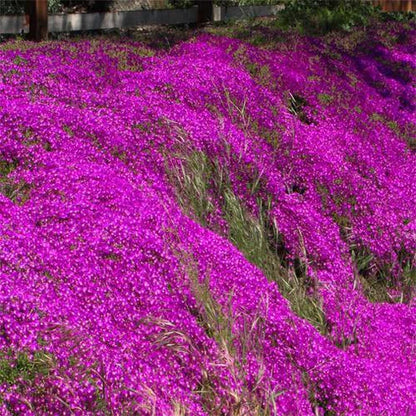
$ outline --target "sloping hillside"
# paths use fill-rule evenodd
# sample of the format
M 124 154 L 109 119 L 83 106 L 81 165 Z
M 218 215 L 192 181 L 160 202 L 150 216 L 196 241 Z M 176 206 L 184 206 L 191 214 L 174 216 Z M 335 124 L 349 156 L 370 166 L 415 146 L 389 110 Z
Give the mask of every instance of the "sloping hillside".
M 162 53 L 133 42 L 102 40 L 54 42 L 37 45 L 20 42 L 0 44 L 0 393 L 0 414 L 153 415 L 410 415 L 416 413 L 416 322 L 414 296 L 416 276 L 416 28 L 410 25 L 382 25 L 365 32 L 357 31 L 343 38 L 308 39 L 265 30 L 257 33 L 254 43 L 211 34 L 201 34 Z

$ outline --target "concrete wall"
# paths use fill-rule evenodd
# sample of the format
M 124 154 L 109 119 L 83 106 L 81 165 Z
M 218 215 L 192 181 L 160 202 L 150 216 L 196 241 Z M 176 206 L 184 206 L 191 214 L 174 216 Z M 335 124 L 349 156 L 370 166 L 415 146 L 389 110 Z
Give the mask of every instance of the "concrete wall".
M 177 24 L 196 23 L 198 18 L 198 7 L 192 7 L 188 9 L 160 9 L 102 13 L 83 13 L 54 15 L 50 15 L 48 21 L 48 32 L 60 32 L 81 31 L 102 29 L 125 28 L 144 25 L 171 24 Z M 27 32 L 28 27 L 24 25 L 24 16 L 0 16 L 0 33 L 7 34 L 17 34 L 23 31 Z
M 16 34 L 21 33 L 24 28 L 25 33 L 26 32 L 28 31 L 28 26 L 24 27 L 24 17 L 23 15 L 21 16 L 0 16 L 0 34 Z

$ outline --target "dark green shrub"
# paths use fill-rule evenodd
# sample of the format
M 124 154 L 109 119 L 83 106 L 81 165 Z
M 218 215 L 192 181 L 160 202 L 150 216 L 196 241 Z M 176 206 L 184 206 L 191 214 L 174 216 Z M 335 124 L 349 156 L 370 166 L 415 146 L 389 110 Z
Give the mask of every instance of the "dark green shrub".
M 394 12 L 390 12 L 382 13 L 380 17 L 382 21 L 391 21 L 404 22 L 415 21 L 416 19 L 416 11 L 402 12 L 396 11 Z
M 323 34 L 335 30 L 350 30 L 353 26 L 360 25 L 366 25 L 371 17 L 377 13 L 377 9 L 369 3 L 358 0 L 290 0 L 280 14 L 279 23 L 285 27 L 293 27 L 297 29 L 302 33 L 313 34 Z
M 193 5 L 193 1 L 191 0 L 169 0 L 169 5 L 173 8 L 188 8 L 192 6 Z
M 48 0 L 48 11 L 50 14 L 62 12 L 73 11 L 102 12 L 110 11 L 113 0 Z M 25 0 L 0 0 L 0 15 L 20 15 L 25 13 Z
M 222 6 L 244 6 L 263 5 L 272 5 L 280 3 L 282 1 L 276 0 L 214 0 L 214 4 Z

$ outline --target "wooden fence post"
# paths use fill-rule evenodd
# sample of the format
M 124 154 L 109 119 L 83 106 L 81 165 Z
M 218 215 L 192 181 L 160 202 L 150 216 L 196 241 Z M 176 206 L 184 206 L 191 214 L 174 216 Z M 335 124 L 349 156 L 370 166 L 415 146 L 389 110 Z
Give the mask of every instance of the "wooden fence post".
M 198 6 L 198 21 L 199 23 L 211 21 L 213 16 L 213 0 L 194 0 L 194 4 Z
M 29 17 L 29 39 L 36 41 L 40 41 L 47 40 L 48 34 L 48 0 L 26 0 L 25 8 L 27 13 Z

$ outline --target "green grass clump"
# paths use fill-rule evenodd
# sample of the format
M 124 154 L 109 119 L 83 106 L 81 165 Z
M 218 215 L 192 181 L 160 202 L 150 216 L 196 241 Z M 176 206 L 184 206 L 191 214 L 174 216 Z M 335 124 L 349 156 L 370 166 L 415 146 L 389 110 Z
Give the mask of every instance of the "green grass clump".
M 204 409 L 208 414 L 218 416 L 223 415 L 224 408 L 229 409 L 227 414 L 235 416 L 252 414 L 268 416 L 276 413 L 276 398 L 285 392 L 269 385 L 264 379 L 264 355 L 262 346 L 264 341 L 265 333 L 264 328 L 265 318 L 260 311 L 249 315 L 242 311 L 233 312 L 233 292 L 229 293 L 228 298 L 224 305 L 220 305 L 214 298 L 210 289 L 209 275 L 202 279 L 199 274 L 197 261 L 188 254 L 180 251 L 177 255 L 189 280 L 191 290 L 196 302 L 195 307 L 190 308 L 190 313 L 194 315 L 198 323 L 205 331 L 207 335 L 215 341 L 218 347 L 219 359 L 222 364 L 227 369 L 235 384 L 234 388 L 224 383 L 215 373 L 209 365 L 203 368 L 202 375 L 198 388 L 195 392 L 201 396 Z M 162 321 L 159 325 L 162 330 L 157 339 L 158 345 L 164 345 L 175 351 L 182 351 L 186 347 L 191 354 L 196 350 L 200 353 L 200 347 L 194 345 L 187 335 L 175 329 L 173 324 Z M 254 352 L 260 365 L 255 380 L 249 383 L 246 371 L 249 357 Z M 187 414 L 185 409 L 180 406 L 175 406 L 175 415 L 183 415 Z M 218 387 L 222 390 L 222 394 L 218 394 Z
M 357 247 L 353 247 L 351 251 L 352 260 L 356 268 L 356 278 L 360 283 L 363 289 L 364 294 L 371 303 L 401 303 L 408 304 L 411 302 L 416 290 L 416 269 L 411 261 L 411 257 L 407 252 L 400 253 L 396 266 L 400 264 L 400 279 L 398 279 L 393 271 L 394 267 L 390 264 L 379 264 L 375 261 L 374 256 L 368 249 Z
M 0 192 L 5 196 L 17 204 L 24 204 L 28 200 L 30 191 L 30 186 L 23 182 L 17 182 L 8 176 L 18 167 L 18 162 L 15 160 L 10 161 L 4 160 L 0 160 Z
M 31 382 L 35 380 L 39 376 L 47 376 L 49 373 L 54 363 L 53 357 L 48 353 L 40 351 L 36 351 L 32 356 L 24 352 L 20 352 L 15 356 L 5 353 L 0 354 L 0 384 L 4 384 L 13 385 L 17 383 L 21 380 Z
M 219 207 L 222 219 L 227 223 L 226 236 L 250 262 L 260 268 L 269 280 L 276 282 L 282 295 L 289 300 L 292 310 L 299 316 L 308 320 L 323 333 L 327 333 L 327 325 L 320 298 L 317 294 L 314 281 L 308 274 L 307 266 L 298 258 L 293 262 L 287 260 L 287 253 L 284 246 L 283 237 L 270 217 L 271 202 L 258 197 L 258 215 L 252 215 L 232 189 L 227 171 L 218 160 L 211 160 L 205 153 L 197 151 L 187 151 L 178 156 L 181 163 L 174 165 L 168 171 L 168 175 L 176 193 L 177 200 L 184 212 L 207 228 L 216 229 L 216 224 L 209 221 L 211 216 Z M 258 180 L 252 186 L 257 188 Z

